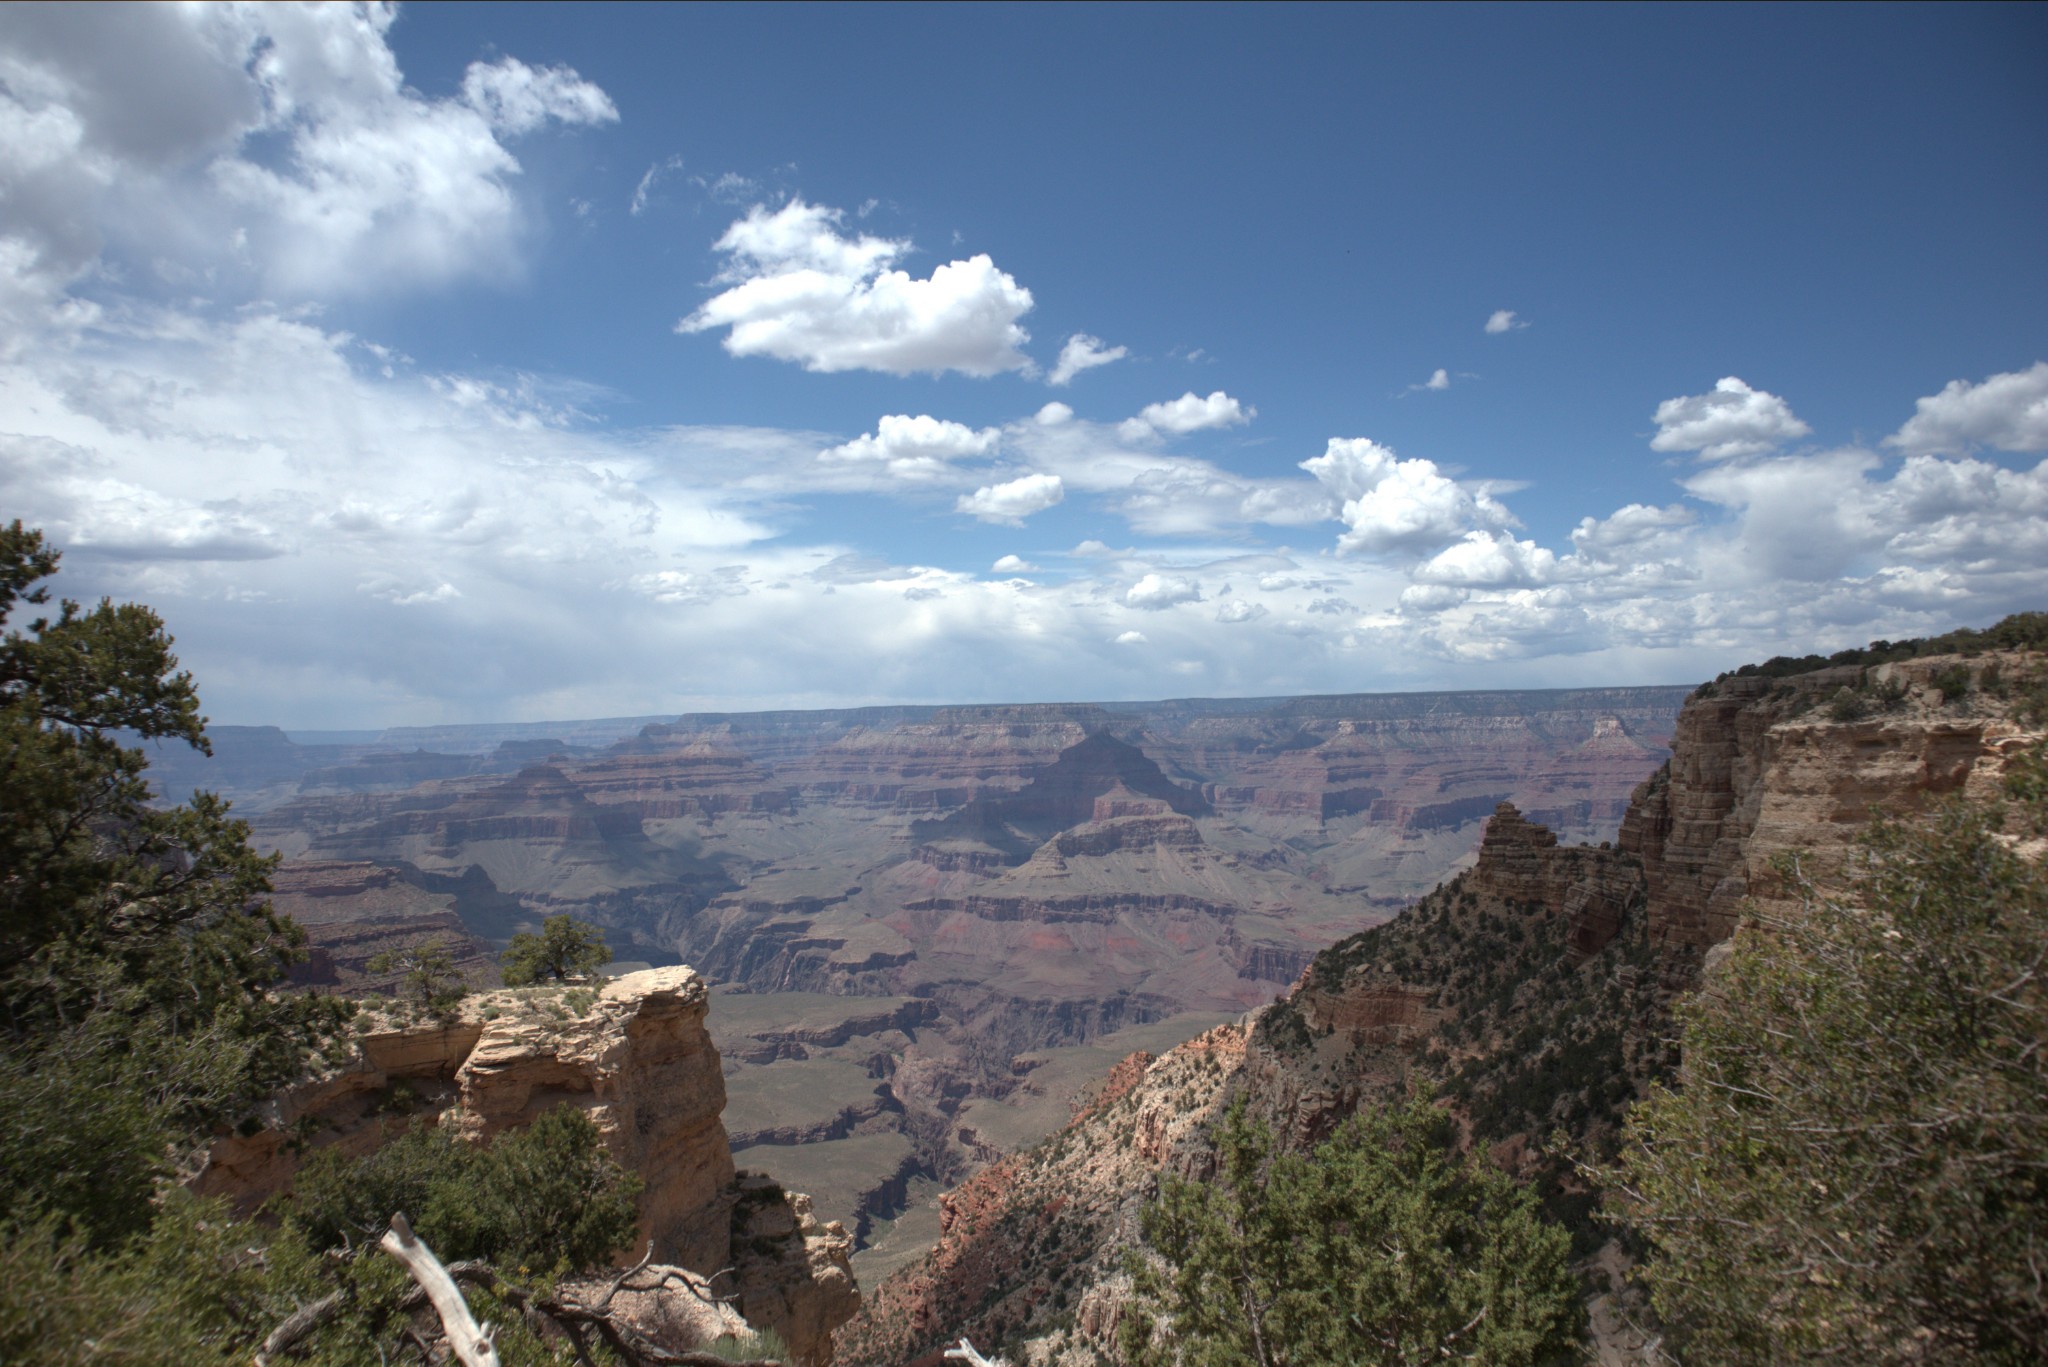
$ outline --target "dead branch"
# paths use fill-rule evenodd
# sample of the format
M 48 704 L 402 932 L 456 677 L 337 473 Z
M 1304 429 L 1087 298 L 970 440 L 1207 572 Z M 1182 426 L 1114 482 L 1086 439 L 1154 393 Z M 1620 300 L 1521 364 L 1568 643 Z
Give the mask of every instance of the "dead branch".
M 338 1290 L 299 1309 L 273 1329 L 260 1346 L 254 1358 L 255 1367 L 272 1367 L 275 1358 L 296 1348 L 298 1344 L 336 1316 L 345 1302 L 345 1291 Z
M 489 1326 L 478 1326 L 453 1279 L 428 1247 L 415 1237 L 402 1212 L 393 1215 L 390 1228 L 379 1241 L 381 1248 L 402 1264 L 424 1291 L 439 1318 L 452 1351 L 463 1367 L 501 1367 Z
M 543 1317 L 560 1329 L 581 1352 L 583 1330 L 592 1330 L 630 1367 L 782 1367 L 777 1359 L 760 1359 L 736 1363 L 712 1354 L 695 1350 L 673 1351 L 654 1342 L 629 1323 L 616 1319 L 609 1308 L 610 1299 L 619 1289 L 640 1290 L 657 1289 L 674 1276 L 669 1274 L 650 1288 L 622 1287 L 625 1278 L 644 1268 L 644 1263 L 619 1277 L 595 1304 L 549 1294 L 536 1294 L 503 1279 L 488 1262 L 464 1261 L 448 1265 L 444 1271 L 452 1280 L 485 1288 L 525 1315 Z M 425 1293 L 416 1289 L 400 1299 L 400 1308 L 411 1309 L 426 1303 Z
M 631 1268 L 618 1274 L 599 1298 L 592 1304 L 591 1308 L 602 1311 L 608 1309 L 612 1299 L 630 1278 L 647 1267 L 651 1263 L 654 1252 L 654 1241 L 650 1238 L 646 1251 L 641 1259 Z
M 963 1336 L 956 1346 L 947 1348 L 942 1355 L 946 1358 L 962 1361 L 970 1367 L 1004 1367 L 1002 1359 L 991 1360 L 976 1350 L 969 1339 Z

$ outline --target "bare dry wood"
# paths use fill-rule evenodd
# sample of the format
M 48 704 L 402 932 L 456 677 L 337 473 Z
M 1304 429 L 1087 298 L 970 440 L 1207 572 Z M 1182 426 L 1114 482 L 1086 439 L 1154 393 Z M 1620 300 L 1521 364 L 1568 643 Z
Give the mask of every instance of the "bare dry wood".
M 610 1298 L 620 1289 L 655 1290 L 674 1277 L 671 1273 L 653 1287 L 625 1288 L 625 1280 L 646 1267 L 646 1259 L 618 1277 L 595 1303 L 531 1292 L 502 1278 L 490 1264 L 476 1260 L 448 1264 L 444 1271 L 454 1281 L 484 1287 L 526 1315 L 539 1315 L 560 1328 L 579 1352 L 583 1350 L 583 1331 L 595 1332 L 630 1367 L 783 1367 L 777 1359 L 761 1359 L 737 1362 L 696 1350 L 673 1351 L 652 1341 L 631 1324 L 616 1318 L 609 1309 Z M 401 1299 L 401 1308 L 412 1308 L 425 1303 L 422 1293 L 414 1292 Z
M 450 1273 L 423 1242 L 417 1239 L 402 1212 L 393 1215 L 390 1228 L 380 1240 L 380 1247 L 403 1265 L 425 1293 L 442 1324 L 447 1341 L 462 1367 L 501 1367 L 489 1326 L 478 1326 Z
M 345 1300 L 345 1293 L 338 1290 L 296 1311 L 282 1322 L 264 1339 L 254 1358 L 255 1367 L 271 1367 L 277 1356 L 291 1351 L 339 1312 Z

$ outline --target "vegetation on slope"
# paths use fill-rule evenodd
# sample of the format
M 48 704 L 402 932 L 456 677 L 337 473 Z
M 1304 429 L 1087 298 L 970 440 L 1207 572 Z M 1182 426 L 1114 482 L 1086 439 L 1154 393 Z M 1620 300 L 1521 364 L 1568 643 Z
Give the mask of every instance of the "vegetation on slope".
M 219 1132 L 252 1121 L 253 1105 L 339 1043 L 350 1003 L 276 991 L 304 936 L 266 903 L 273 860 L 258 856 L 224 802 L 205 792 L 174 808 L 153 806 L 144 754 L 125 735 L 207 746 L 197 695 L 155 613 L 136 605 L 63 603 L 21 627 L 10 622 L 18 606 L 43 606 L 58 554 L 17 521 L 0 534 L 0 782 L 0 1363 L 153 1367 L 249 1361 L 258 1351 L 336 1367 L 394 1359 L 408 1340 L 424 1356 L 435 1334 L 422 1330 L 405 1271 L 374 1249 L 393 1213 L 407 1210 L 442 1256 L 494 1260 L 473 1273 L 478 1314 L 496 1323 L 505 1364 L 633 1362 L 644 1358 L 533 1329 L 557 1277 L 602 1265 L 632 1234 L 637 1183 L 604 1153 L 592 1121 L 563 1108 L 481 1150 L 427 1131 L 406 1134 L 361 1160 L 316 1155 L 280 1222 L 246 1223 L 176 1187 L 178 1168 Z M 417 992 L 445 1010 L 445 971 L 422 954 Z M 281 1347 L 277 1336 L 296 1318 L 305 1331 Z
M 1732 677 L 1781 678 L 1838 666 L 1868 666 L 1942 655 L 1970 657 L 1992 650 L 2048 651 L 2048 612 L 2015 613 L 1986 629 L 1961 628 L 1941 635 L 1895 642 L 1879 639 L 1862 648 L 1849 648 L 1829 655 L 1777 656 L 1760 663 L 1747 664 L 1718 676 L 1715 682 Z
M 1837 893 L 1806 885 L 1802 910 L 1785 920 L 1752 916 L 1735 934 L 1732 959 L 1681 1009 L 1685 1066 L 1680 1086 L 1658 1089 L 1631 1116 L 1617 1182 L 1623 1217 L 1651 1243 L 1643 1274 L 1687 1361 L 2042 1362 L 2048 1345 L 2048 1056 L 2048 874 L 2013 845 L 2048 833 L 2048 752 L 2041 748 L 2009 767 L 2005 805 L 1950 804 L 1921 821 L 1873 823 L 1853 882 Z
M 1311 1079 L 1375 1079 L 1362 1103 L 1398 1098 L 1411 1084 L 1427 1085 L 1462 1121 L 1467 1142 L 1477 1147 L 1509 1145 L 1521 1151 L 1523 1177 L 1537 1190 L 1547 1213 L 1572 1231 L 1579 1254 L 1591 1253 L 1608 1235 L 1593 1216 L 1599 1199 L 1566 1156 L 1567 1151 L 1612 1158 L 1624 1110 L 1655 1080 L 1669 1076 L 1678 1059 L 1669 1010 L 1677 988 L 1648 939 L 1646 908 L 1639 890 L 1628 904 L 1615 937 L 1589 958 L 1573 953 L 1569 918 L 1541 905 L 1501 902 L 1481 895 L 1478 875 L 1468 870 L 1431 892 L 1399 917 L 1340 942 L 1317 957 L 1309 981 L 1327 992 L 1364 979 L 1425 990 L 1425 1005 L 1442 1017 L 1417 1048 L 1354 1043 L 1342 1056 L 1314 1036 L 1297 1001 L 1287 998 L 1268 1010 L 1258 1026 L 1261 1043 Z M 1632 858 L 1614 850 L 1559 848 L 1549 856 L 1591 873 L 1599 865 L 1634 865 Z
M 1202 1183 L 1168 1175 L 1141 1222 L 1154 1257 L 1132 1254 L 1134 1302 L 1120 1324 L 1119 1345 L 1126 1360 L 1141 1367 L 1239 1363 L 1262 1367 L 1393 1367 L 1463 1358 L 1509 1367 L 1555 1361 L 1572 1353 L 1584 1320 L 1565 1231 L 1539 1217 L 1533 1192 L 1475 1155 L 1457 1156 L 1450 1118 L 1420 1093 L 1403 1104 L 1371 1110 L 1346 1122 L 1310 1155 L 1276 1152 L 1270 1131 L 1248 1117 L 1241 1097 L 1216 1132 L 1216 1179 Z

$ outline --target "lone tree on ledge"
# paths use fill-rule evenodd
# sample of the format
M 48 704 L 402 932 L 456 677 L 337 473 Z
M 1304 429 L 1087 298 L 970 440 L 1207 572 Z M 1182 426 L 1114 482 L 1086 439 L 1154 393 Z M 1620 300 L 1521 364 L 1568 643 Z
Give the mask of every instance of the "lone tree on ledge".
M 613 958 L 598 927 L 573 920 L 567 913 L 546 918 L 540 935 L 524 932 L 516 933 L 501 957 L 503 981 L 508 986 L 526 986 L 550 980 L 568 980 L 591 977 Z

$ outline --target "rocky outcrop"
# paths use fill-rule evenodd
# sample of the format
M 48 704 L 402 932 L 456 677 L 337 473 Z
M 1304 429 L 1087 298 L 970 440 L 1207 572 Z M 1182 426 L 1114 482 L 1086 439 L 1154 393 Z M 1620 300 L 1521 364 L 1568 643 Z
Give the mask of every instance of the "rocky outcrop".
M 358 1038 L 355 1056 L 345 1065 L 271 1095 L 239 1128 L 216 1139 L 185 1184 L 201 1196 L 226 1198 L 245 1216 L 288 1189 L 309 1149 L 330 1147 L 348 1156 L 364 1155 L 379 1146 L 390 1132 L 421 1114 L 432 1114 L 455 1101 L 455 1074 L 482 1034 L 482 1022 L 472 1018 L 411 1028 L 376 1028 Z
M 1781 904 L 1792 895 L 1773 865 L 1780 857 L 1796 857 L 1807 875 L 1834 873 L 1861 827 L 1878 812 L 1906 813 L 1949 795 L 1985 796 L 1996 790 L 2006 752 L 2036 732 L 2018 722 L 2003 699 L 1979 690 L 1946 699 L 1933 680 L 1944 671 L 1963 668 L 1976 680 L 1995 666 L 2005 680 L 2026 679 L 2039 669 L 2039 656 L 1998 652 L 1969 660 L 1937 656 L 1867 668 L 1846 666 L 1778 679 L 1730 676 L 1702 689 L 1681 713 L 1670 765 L 1638 789 L 1618 842 L 1644 862 L 1655 941 L 1702 950 L 1730 936 L 1745 897 Z
M 246 1214 L 288 1187 L 307 1151 L 329 1148 L 366 1154 L 403 1126 L 425 1122 L 484 1143 L 558 1105 L 574 1105 L 591 1115 L 614 1158 L 644 1180 L 636 1248 L 651 1247 L 656 1258 L 706 1277 L 729 1265 L 740 1270 L 740 1308 L 754 1326 L 778 1331 L 802 1364 L 830 1359 L 832 1330 L 859 1304 L 849 1264 L 851 1239 L 837 1223 L 819 1223 L 806 1198 L 761 1179 L 738 1180 L 722 1120 L 725 1091 L 720 1059 L 704 1027 L 709 992 L 692 968 L 672 967 L 628 974 L 597 987 L 503 990 L 469 998 L 456 1021 L 374 1028 L 361 1036 L 348 1063 L 272 1097 L 250 1124 L 218 1139 L 187 1184 L 199 1194 L 225 1197 Z
M 507 1129 L 524 1127 L 543 1111 L 567 1102 L 591 1113 L 618 1161 L 647 1179 L 641 1207 L 641 1242 L 653 1240 L 657 1257 L 695 1267 L 713 1261 L 726 1234 L 717 1196 L 735 1175 L 721 1115 L 726 1097 L 720 1060 L 703 1026 L 709 991 L 692 969 L 678 967 L 631 974 L 606 984 L 593 1004 L 558 1016 L 529 998 L 507 993 L 508 1008 L 489 1022 L 456 1074 L 457 1103 L 442 1120 L 468 1139 L 486 1141 Z
M 735 1303 L 750 1325 L 775 1331 L 789 1347 L 791 1358 L 802 1367 L 822 1367 L 834 1357 L 834 1332 L 857 1313 L 862 1301 L 850 1265 L 853 1240 L 838 1221 L 819 1222 L 807 1195 L 786 1192 L 766 1176 L 747 1174 L 740 1178 L 730 1218 L 731 1276 L 738 1289 Z
M 1191 848 L 1203 844 L 1197 826 L 1188 817 L 1166 810 L 1163 803 L 1135 802 L 1116 799 L 1097 799 L 1093 820 L 1062 832 L 1049 843 L 1062 858 L 1106 855 L 1122 850 L 1142 850 L 1161 846 Z

